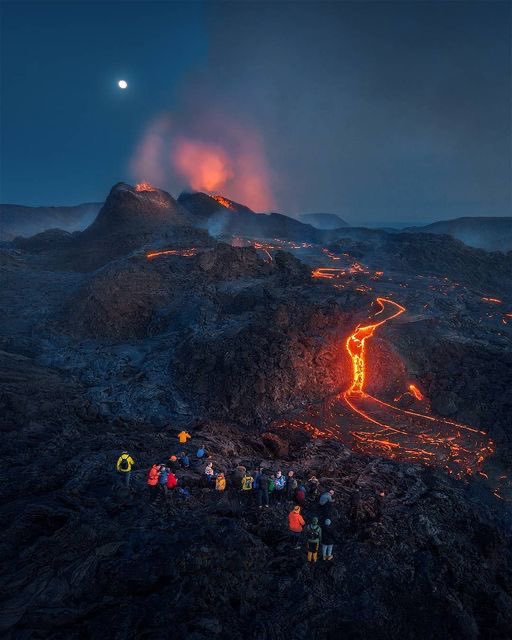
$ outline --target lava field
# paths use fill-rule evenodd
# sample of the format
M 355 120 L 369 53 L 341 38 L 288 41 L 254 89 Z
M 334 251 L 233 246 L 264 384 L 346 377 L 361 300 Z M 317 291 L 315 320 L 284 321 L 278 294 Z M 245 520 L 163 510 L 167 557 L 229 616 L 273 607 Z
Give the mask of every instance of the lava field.
M 31 237 L 17 237 L 0 244 L 2 307 L 0 326 L 2 462 L 1 629 L 5 638 L 243 638 L 247 640 L 330 639 L 511 639 L 512 635 L 512 254 L 468 247 L 451 236 L 347 227 L 322 230 L 280 214 L 261 215 L 223 196 L 194 193 L 174 197 L 148 184 L 134 186 L 115 184 L 94 221 L 82 231 L 45 230 Z M 189 450 L 204 442 L 216 467 L 229 473 L 238 465 L 295 471 L 302 480 L 316 474 L 323 488 L 335 490 L 336 561 L 313 567 L 289 550 L 285 503 L 262 511 L 242 508 L 233 482 L 220 498 L 203 485 L 201 474 L 185 470 L 179 478 L 191 495 L 152 506 L 146 497 L 145 474 L 152 463 L 164 461 L 177 450 L 176 435 L 183 427 L 193 435 Z M 137 460 L 132 491 L 126 491 L 115 476 L 115 460 L 124 448 Z

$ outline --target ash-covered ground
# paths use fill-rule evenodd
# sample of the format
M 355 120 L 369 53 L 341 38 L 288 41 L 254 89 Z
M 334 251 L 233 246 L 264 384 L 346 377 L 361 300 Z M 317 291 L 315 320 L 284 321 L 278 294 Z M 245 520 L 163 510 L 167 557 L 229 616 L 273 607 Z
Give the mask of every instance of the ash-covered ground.
M 260 215 L 224 198 L 191 193 L 175 199 L 160 190 L 139 191 L 123 183 L 114 187 L 95 221 L 82 232 L 51 230 L 1 245 L 2 309 L 0 320 L 2 435 L 2 633 L 9 638 L 244 638 L 248 639 L 399 638 L 510 638 L 512 626 L 512 475 L 512 254 L 473 249 L 448 236 L 359 229 L 320 230 L 278 214 Z M 192 435 L 189 452 L 205 441 L 215 468 L 229 472 L 239 464 L 295 471 L 302 480 L 315 473 L 324 489 L 334 488 L 335 560 L 308 566 L 304 551 L 294 552 L 287 537 L 287 504 L 242 510 L 233 480 L 221 498 L 203 485 L 201 469 L 179 473 L 180 485 L 190 487 L 191 497 L 149 505 L 144 472 L 178 450 L 175 434 L 184 426 Z M 132 491 L 124 490 L 114 472 L 117 455 L 127 448 L 137 461 Z M 315 514 L 315 504 L 306 503 L 306 520 Z

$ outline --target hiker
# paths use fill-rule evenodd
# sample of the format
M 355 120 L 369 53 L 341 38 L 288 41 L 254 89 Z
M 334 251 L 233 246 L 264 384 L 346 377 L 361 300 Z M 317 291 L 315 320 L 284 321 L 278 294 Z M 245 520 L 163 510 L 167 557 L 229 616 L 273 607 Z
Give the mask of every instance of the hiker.
M 241 492 L 244 501 L 248 504 L 250 500 L 250 495 L 251 497 L 254 478 L 247 471 L 241 481 Z
M 292 538 L 295 542 L 295 549 L 300 549 L 300 540 L 305 521 L 301 514 L 301 510 L 300 506 L 295 506 L 292 510 L 288 515 L 289 528 L 290 534 Z
M 293 471 L 289 471 L 286 481 L 286 492 L 288 501 L 293 501 L 293 500 L 298 484 Z
M 131 470 L 134 463 L 133 458 L 129 455 L 127 451 L 123 451 L 117 461 L 116 467 L 117 471 L 120 475 L 121 479 L 123 479 L 126 487 L 129 488 L 130 484 L 131 476 Z
M 179 464 L 180 464 L 176 455 L 174 454 L 169 457 L 168 465 L 171 471 L 174 473 L 179 470 Z
M 215 476 L 213 468 L 213 463 L 211 462 L 209 463 L 208 463 L 204 471 L 207 481 L 209 482 L 213 481 Z
M 254 479 L 248 472 L 246 472 L 241 481 L 241 490 L 245 492 L 251 491 L 253 487 Z
M 275 481 L 275 489 L 276 501 L 281 502 L 285 487 L 285 478 L 282 474 L 281 470 L 278 470 L 276 474 Z
M 264 506 L 268 508 L 269 506 L 269 485 L 270 479 L 267 475 L 263 469 L 259 475 L 259 479 L 257 491 L 257 495 L 258 505 L 260 509 Z
M 332 489 L 323 493 L 322 493 L 319 499 L 320 511 L 324 519 L 328 518 L 331 515 L 333 499 L 334 491 Z
M 275 474 L 271 474 L 269 478 L 268 485 L 269 498 L 270 500 L 270 496 L 274 495 L 276 486 L 275 483 Z
M 158 478 L 159 485 L 159 489 L 165 499 L 167 496 L 167 491 L 168 489 L 167 484 L 168 476 L 170 471 L 163 463 L 159 468 L 159 480 Z
M 253 489 L 255 490 L 259 489 L 259 483 L 261 475 L 261 467 L 256 467 L 253 473 L 253 478 L 254 480 L 253 485 Z
M 318 496 L 319 488 L 319 480 L 313 475 L 311 475 L 307 482 L 307 484 L 308 494 L 314 499 Z
M 177 435 L 177 439 L 178 438 L 180 444 L 186 444 L 188 439 L 192 438 L 191 437 L 191 435 L 187 432 L 183 430 Z
M 206 450 L 204 445 L 202 445 L 197 449 L 196 454 L 196 458 L 200 460 L 201 459 L 205 457 L 206 457 Z
M 180 461 L 179 459 L 180 464 L 184 469 L 188 469 L 190 465 L 190 461 L 188 456 L 185 451 L 182 451 L 180 455 Z
M 322 528 L 322 540 L 321 538 L 322 546 L 322 558 L 329 561 L 333 559 L 333 550 L 334 538 L 331 520 L 330 519 L 326 519 Z
M 215 482 L 215 487 L 216 491 L 222 492 L 225 490 L 226 486 L 226 480 L 224 475 L 221 471 L 218 475 Z
M 319 546 L 322 538 L 322 530 L 318 523 L 318 518 L 313 516 L 311 523 L 306 527 L 307 545 L 307 556 L 308 562 L 317 562 Z
M 149 469 L 148 473 L 147 482 L 149 489 L 149 498 L 150 502 L 154 502 L 157 497 L 158 492 L 159 474 L 159 470 L 157 465 L 153 464 L 151 468 Z
M 232 470 L 230 475 L 230 479 L 234 487 L 240 487 L 242 479 L 246 474 L 246 467 L 239 464 L 236 468 Z
M 177 486 L 178 482 L 177 478 L 173 471 L 169 471 L 168 475 L 167 476 L 167 489 L 170 490 L 174 489 Z
M 302 485 L 296 489 L 295 494 L 295 501 L 299 506 L 303 507 L 305 503 L 305 499 L 306 495 L 305 487 Z

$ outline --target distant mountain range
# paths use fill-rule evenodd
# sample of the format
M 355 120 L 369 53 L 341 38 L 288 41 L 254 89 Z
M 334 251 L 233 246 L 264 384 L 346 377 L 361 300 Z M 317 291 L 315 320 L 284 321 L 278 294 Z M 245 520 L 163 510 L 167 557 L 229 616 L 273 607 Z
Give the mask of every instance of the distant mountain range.
M 53 228 L 58 228 L 68 231 L 83 229 L 94 220 L 102 206 L 102 203 L 86 203 L 74 206 L 63 206 L 33 207 L 11 204 L 0 204 L 0 240 L 7 241 L 17 236 L 29 236 Z
M 490 251 L 512 251 L 512 217 L 462 217 L 456 219 L 436 222 L 422 227 L 411 227 L 403 230 L 404 232 L 444 234 L 449 235 L 472 247 L 484 249 Z
M 299 215 L 300 221 L 309 224 L 318 229 L 329 230 L 350 226 L 347 222 L 341 218 L 337 214 L 329 213 L 308 213 Z
M 213 236 L 232 235 L 267 238 L 277 237 L 314 242 L 329 241 L 332 232 L 338 229 L 357 231 L 335 213 L 309 213 L 299 215 L 297 219 L 279 213 L 257 214 L 247 207 L 220 195 L 211 196 L 204 193 L 182 193 L 176 201 L 166 192 L 156 189 L 145 192 L 121 183 L 114 187 L 105 206 L 101 203 L 86 203 L 74 206 L 34 207 L 8 204 L 0 205 L 0 241 L 9 241 L 18 236 L 28 237 L 47 230 L 58 228 L 68 232 L 83 230 L 94 222 L 88 233 L 100 230 L 105 224 L 124 227 L 132 217 L 132 209 L 140 206 L 139 196 L 145 193 L 145 207 L 149 206 L 154 215 L 146 213 L 144 227 L 154 224 L 161 215 L 170 224 L 188 224 L 208 230 Z M 408 227 L 402 232 L 417 233 L 446 234 L 472 247 L 493 251 L 512 251 L 512 217 L 465 217 L 457 219 L 437 222 L 424 226 Z M 141 233 L 141 220 L 137 214 L 134 233 Z M 110 208 L 117 214 L 104 216 Z M 397 229 L 382 229 L 393 234 Z M 104 212 L 98 216 L 103 206 Z

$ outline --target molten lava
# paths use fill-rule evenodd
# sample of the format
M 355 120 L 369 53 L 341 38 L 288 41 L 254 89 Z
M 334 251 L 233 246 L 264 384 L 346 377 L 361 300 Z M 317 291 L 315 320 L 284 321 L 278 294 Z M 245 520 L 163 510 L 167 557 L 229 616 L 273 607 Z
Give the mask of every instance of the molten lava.
M 346 341 L 346 348 L 351 358 L 353 367 L 353 382 L 347 393 L 362 393 L 364 386 L 366 369 L 365 346 L 366 339 L 371 337 L 377 327 L 405 312 L 405 308 L 397 303 L 387 299 L 378 297 L 376 301 L 380 308 L 376 315 L 378 315 L 384 311 L 386 304 L 391 306 L 393 310 L 388 316 L 376 323 L 365 326 L 358 326 L 353 334 L 348 337 Z
M 195 256 L 198 252 L 198 248 L 188 248 L 184 249 L 171 249 L 148 252 L 145 257 L 150 260 L 160 256 L 169 255 L 185 257 L 190 257 Z
M 233 207 L 233 202 L 226 198 L 220 195 L 210 195 L 211 198 L 220 204 L 224 207 L 230 210 L 234 211 L 236 210 L 234 206 Z
M 422 401 L 424 400 L 424 397 L 422 393 L 418 388 L 417 386 L 413 384 L 409 384 L 408 389 L 417 400 Z
M 419 462 L 423 464 L 441 466 L 458 477 L 480 472 L 483 461 L 494 452 L 494 444 L 483 431 L 454 421 L 396 407 L 365 392 L 367 373 L 376 365 L 367 361 L 366 343 L 383 324 L 403 314 L 407 310 L 402 305 L 385 298 L 376 298 L 378 309 L 371 323 L 357 326 L 344 342 L 352 364 L 352 382 L 347 390 L 325 401 L 321 409 L 316 406 L 309 407 L 294 418 L 276 422 L 275 427 L 305 430 L 315 437 L 332 439 L 350 443 L 352 448 L 366 454 L 381 455 L 396 459 Z M 410 383 L 407 390 L 417 399 L 424 401 L 424 396 L 415 384 Z
M 155 187 L 148 182 L 143 182 L 136 184 L 134 188 L 136 192 L 156 192 L 157 190 Z

